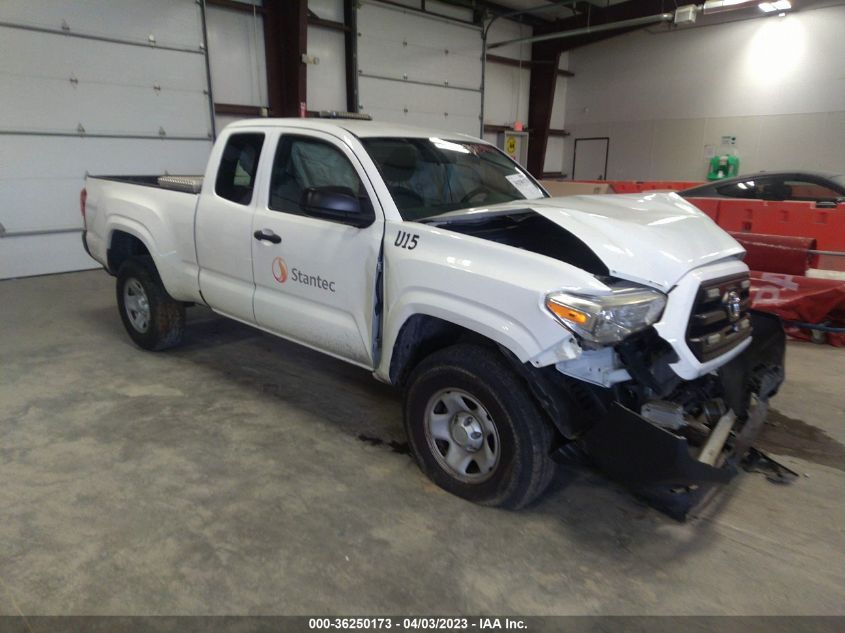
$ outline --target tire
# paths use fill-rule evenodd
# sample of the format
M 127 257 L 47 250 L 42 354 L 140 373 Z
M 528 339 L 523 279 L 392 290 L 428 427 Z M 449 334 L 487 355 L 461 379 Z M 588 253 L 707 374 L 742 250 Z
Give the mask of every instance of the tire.
M 116 288 L 117 303 L 122 322 L 131 339 L 141 348 L 156 351 L 174 347 L 181 342 L 184 330 L 185 318 L 185 308 L 183 304 L 173 299 L 166 291 L 150 257 L 133 257 L 123 263 L 118 272 Z
M 527 505 L 543 493 L 554 476 L 556 465 L 550 458 L 552 430 L 526 386 L 497 350 L 474 345 L 459 344 L 434 353 L 419 364 L 410 376 L 404 399 L 404 419 L 411 449 L 422 471 L 435 483 L 446 491 L 479 504 L 514 509 Z

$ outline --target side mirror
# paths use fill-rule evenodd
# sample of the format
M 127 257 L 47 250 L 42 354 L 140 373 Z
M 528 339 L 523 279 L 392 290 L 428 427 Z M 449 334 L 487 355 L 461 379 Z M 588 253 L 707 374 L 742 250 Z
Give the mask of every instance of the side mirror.
M 361 201 L 351 188 L 336 186 L 307 188 L 303 193 L 300 204 L 304 212 L 309 216 L 337 222 L 360 228 L 371 225 L 376 218 L 372 208 L 368 202 L 362 205 Z

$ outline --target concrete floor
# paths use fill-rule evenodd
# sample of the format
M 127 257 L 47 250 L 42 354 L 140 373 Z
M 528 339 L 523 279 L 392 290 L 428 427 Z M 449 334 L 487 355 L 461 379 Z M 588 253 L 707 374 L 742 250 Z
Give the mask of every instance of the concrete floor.
M 563 470 L 541 503 L 518 513 L 476 507 L 430 485 L 408 456 L 389 447 L 403 442 L 399 396 L 361 370 L 193 308 L 184 347 L 165 353 L 145 353 L 129 343 L 116 312 L 112 278 L 99 271 L 0 282 L 0 614 L 400 614 L 404 613 L 633 614 L 845 614 L 845 398 L 842 393 L 845 350 L 792 342 L 788 349 L 789 380 L 773 403 L 776 410 L 764 444 L 805 477 L 788 486 L 769 483 L 761 474 L 742 474 L 714 503 L 686 524 L 679 524 L 634 500 L 627 492 L 591 471 Z M 358 435 L 381 439 L 384 444 L 362 441 Z

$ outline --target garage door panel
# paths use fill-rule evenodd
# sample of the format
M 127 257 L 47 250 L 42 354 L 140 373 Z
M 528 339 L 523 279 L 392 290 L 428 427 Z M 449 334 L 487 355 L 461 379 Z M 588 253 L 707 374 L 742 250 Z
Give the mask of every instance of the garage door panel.
M 17 179 L 84 177 L 86 172 L 93 174 L 155 174 L 167 172 L 174 174 L 202 174 L 211 148 L 211 141 L 182 141 L 162 139 L 110 139 L 83 137 L 0 136 L 0 182 Z
M 202 173 L 210 150 L 211 117 L 199 5 L 193 0 L 77 0 L 68 3 L 57 0 L 3 0 L 0 4 L 0 46 L 0 220 L 8 233 L 47 232 L 39 235 L 8 235 L 0 239 L 0 277 L 73 270 L 94 265 L 82 251 L 78 230 L 81 225 L 79 194 L 86 172 L 116 174 Z M 152 34 L 154 46 L 146 39 Z
M 375 121 L 426 127 L 455 133 L 466 134 L 468 130 L 474 131 L 473 135 L 477 136 L 479 126 L 477 116 L 461 116 L 461 115 L 445 117 L 441 114 L 417 111 L 406 113 L 388 109 L 375 108 L 367 109 Z
M 71 87 L 70 78 L 76 78 L 81 88 L 87 83 L 108 83 L 121 85 L 151 87 L 156 83 L 163 88 L 202 92 L 206 87 L 205 62 L 202 54 L 126 45 L 76 38 L 70 38 L 55 34 L 34 32 L 0 27 L 0 73 L 18 76 L 63 80 Z
M 81 236 L 79 232 L 22 237 L 10 237 L 0 238 L 0 279 L 52 273 L 59 271 L 67 271 L 100 268 L 99 264 L 87 255 L 82 247 Z
M 207 97 L 201 93 L 166 90 L 158 92 L 152 89 L 98 84 L 90 84 L 76 89 L 67 82 L 19 77 L 4 80 L 5 89 L 0 94 L 0 129 L 8 130 L 74 133 L 80 123 L 88 134 L 158 135 L 160 126 L 171 136 L 207 136 L 211 130 L 207 114 L 208 106 Z
M 464 26 L 450 21 L 423 16 L 416 12 L 389 7 L 370 2 L 364 2 L 358 12 L 358 30 L 361 34 L 359 48 L 366 46 L 370 38 L 393 41 L 400 44 L 404 41 L 411 43 L 423 44 L 433 48 L 452 49 L 459 43 L 457 52 L 468 53 L 475 50 L 474 45 L 468 43 L 474 38 L 478 40 L 479 64 L 480 62 L 480 29 L 470 26 Z
M 361 73 L 398 78 L 405 76 L 411 80 L 480 88 L 481 62 L 481 45 L 480 32 L 477 28 L 460 26 L 450 21 L 423 16 L 413 12 L 369 3 L 362 6 L 358 14 L 358 28 L 361 35 L 358 48 L 358 63 Z
M 383 108 L 395 108 L 401 110 L 405 108 L 412 110 L 443 113 L 478 116 L 480 104 L 480 93 L 472 91 L 436 87 L 411 83 L 405 83 L 366 77 L 362 77 L 359 82 L 359 89 L 363 95 L 378 95 L 379 99 L 371 98 L 363 102 L 366 111 L 367 105 Z
M 0 4 L 0 20 L 17 24 L 53 29 L 62 29 L 63 21 L 71 33 L 76 33 L 143 42 L 147 42 L 150 34 L 154 36 L 158 45 L 198 49 L 202 41 L 199 7 L 194 0 L 77 0 L 71 2 L 20 0 L 3 0 Z
M 319 64 L 307 66 L 307 104 L 309 110 L 347 110 L 346 90 L 345 37 L 344 33 L 316 27 L 308 27 L 308 53 L 319 58 Z
M 449 84 L 464 87 L 480 88 L 480 56 L 473 56 L 457 54 L 452 51 L 446 54 L 444 49 L 412 44 L 405 46 L 394 41 L 376 38 L 359 49 L 359 68 L 363 74 L 370 74 L 401 79 L 405 78 L 418 81 L 424 81 L 439 84 Z
M 212 79 L 215 101 L 221 103 L 256 105 L 264 107 L 268 105 L 263 17 L 261 15 L 215 7 L 208 7 L 207 22 Z
M 465 26 L 450 21 L 366 1 L 358 12 L 358 29 L 361 34 L 358 43 L 359 68 L 362 74 L 359 78 L 359 98 L 363 111 L 371 113 L 376 120 L 405 123 L 473 134 L 478 134 L 481 105 L 481 41 L 479 29 Z
M 78 205 L 79 193 L 84 183 L 84 178 L 53 179 L 49 178 L 35 178 L 27 180 L 0 181 L 0 199 L 7 201 L 0 215 L 0 221 L 8 232 L 72 228 L 82 226 L 81 215 Z

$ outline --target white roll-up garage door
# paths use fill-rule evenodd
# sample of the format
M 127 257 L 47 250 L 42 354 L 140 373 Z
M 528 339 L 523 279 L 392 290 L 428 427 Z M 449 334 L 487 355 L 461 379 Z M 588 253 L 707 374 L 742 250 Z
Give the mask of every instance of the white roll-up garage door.
M 482 44 L 479 28 L 425 15 L 416 11 L 383 4 L 371 0 L 362 3 L 358 11 L 358 32 L 359 101 L 362 111 L 371 114 L 375 120 L 410 124 L 478 135 L 480 127 L 481 93 L 481 66 Z
M 96 265 L 81 249 L 79 195 L 86 174 L 202 173 L 210 148 L 212 128 L 200 6 L 193 0 L 83 0 L 61 3 L 38 0 L 3 0 L 0 4 L 0 225 L 0 278 L 4 278 L 90 268 Z

